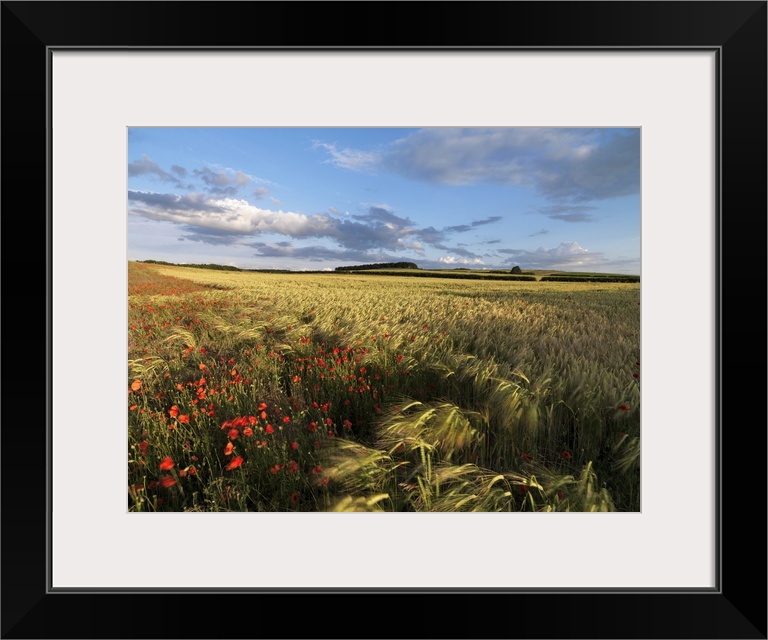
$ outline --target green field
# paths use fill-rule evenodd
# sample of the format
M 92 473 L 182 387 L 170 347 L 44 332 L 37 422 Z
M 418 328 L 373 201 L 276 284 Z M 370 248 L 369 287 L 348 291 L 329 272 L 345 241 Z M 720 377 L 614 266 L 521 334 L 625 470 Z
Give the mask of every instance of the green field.
M 640 511 L 640 283 L 479 280 L 351 273 L 254 273 L 129 262 L 128 375 L 128 505 L 136 511 Z

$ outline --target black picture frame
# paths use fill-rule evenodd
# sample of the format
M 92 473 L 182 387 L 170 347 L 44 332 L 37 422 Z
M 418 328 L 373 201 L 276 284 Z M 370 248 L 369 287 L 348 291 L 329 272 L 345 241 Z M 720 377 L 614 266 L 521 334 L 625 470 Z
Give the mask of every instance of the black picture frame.
M 2 194 L 6 248 L 2 261 L 6 379 L 2 387 L 2 628 L 2 638 L 281 638 L 766 638 L 766 570 L 764 365 L 766 245 L 766 1 L 619 2 L 2 2 Z M 710 48 L 718 53 L 720 107 L 719 130 L 717 297 L 718 354 L 717 407 L 719 467 L 716 472 L 719 528 L 716 589 L 697 593 L 645 590 L 628 593 L 539 591 L 520 593 L 346 591 L 269 593 L 166 592 L 50 592 L 48 567 L 50 498 L 46 472 L 52 462 L 45 431 L 51 428 L 51 280 L 50 254 L 49 59 L 55 47 L 80 48 L 383 48 L 636 48 Z M 670 500 L 702 487 L 671 487 Z M 744 300 L 744 278 L 758 303 Z M 681 293 L 693 274 L 680 274 Z M 361 627 L 358 612 L 368 621 Z

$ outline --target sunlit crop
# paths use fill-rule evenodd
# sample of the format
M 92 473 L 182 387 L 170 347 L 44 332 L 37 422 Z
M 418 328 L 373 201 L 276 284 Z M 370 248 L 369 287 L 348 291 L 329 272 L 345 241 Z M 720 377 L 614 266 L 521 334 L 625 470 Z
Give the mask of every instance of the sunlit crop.
M 129 263 L 128 366 L 128 500 L 132 511 L 638 511 L 640 503 L 640 284 L 482 281 L 343 274 L 280 274 L 218 271 Z

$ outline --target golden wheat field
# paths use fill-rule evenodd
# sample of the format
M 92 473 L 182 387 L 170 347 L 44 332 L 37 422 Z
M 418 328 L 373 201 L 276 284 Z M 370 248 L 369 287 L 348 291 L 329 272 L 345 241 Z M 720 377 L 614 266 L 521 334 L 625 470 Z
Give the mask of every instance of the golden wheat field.
M 477 511 L 640 511 L 640 283 L 517 282 L 403 277 L 382 275 L 233 272 L 130 262 L 128 266 L 128 502 L 130 511 Z

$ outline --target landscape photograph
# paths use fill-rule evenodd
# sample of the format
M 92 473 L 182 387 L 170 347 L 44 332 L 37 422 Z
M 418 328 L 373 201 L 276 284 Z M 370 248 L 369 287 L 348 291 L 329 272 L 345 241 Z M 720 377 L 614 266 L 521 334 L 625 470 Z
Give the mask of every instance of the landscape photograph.
M 127 132 L 127 475 L 129 512 L 641 512 L 641 290 L 641 130 L 637 127 L 446 127 L 396 128 L 130 127 Z

